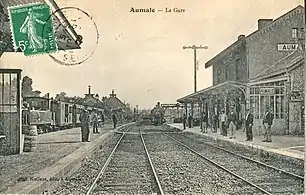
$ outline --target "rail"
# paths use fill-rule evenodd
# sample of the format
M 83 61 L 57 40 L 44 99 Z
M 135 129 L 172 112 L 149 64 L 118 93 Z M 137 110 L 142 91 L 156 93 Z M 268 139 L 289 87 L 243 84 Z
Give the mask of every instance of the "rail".
M 128 134 L 129 130 L 133 127 L 130 126 L 125 132 L 116 132 L 118 133 L 122 133 L 121 137 L 120 138 L 107 159 L 107 160 L 98 174 L 88 190 L 86 194 L 86 195 L 90 195 L 93 191 L 97 185 L 97 183 L 99 179 L 105 172 L 115 152 L 126 134 Z M 150 164 L 150 167 L 153 173 L 156 184 L 157 184 L 158 190 L 160 193 L 160 195 L 164 195 L 161 185 L 151 159 L 141 132 L 140 133 L 140 129 L 139 132 L 146 154 L 147 157 Z
M 186 145 L 174 138 L 166 134 L 164 134 L 168 137 L 178 143 L 182 146 L 186 148 L 195 154 L 199 156 L 207 161 L 208 161 L 217 167 L 227 172 L 243 181 L 248 184 L 254 187 L 260 191 L 268 195 L 272 195 L 271 193 L 256 185 L 251 182 L 247 181 L 247 180 L 231 171 L 217 163 L 206 157 L 201 154 L 193 149 Z
M 97 184 L 97 182 L 101 176 L 105 171 L 111 160 L 113 155 L 115 152 L 117 148 L 121 142 L 123 138 L 126 135 L 124 134 L 130 130 L 130 128 L 128 128 L 127 131 L 125 131 L 122 135 L 113 149 L 107 160 L 102 168 L 99 172 L 94 181 L 88 190 L 86 194 L 87 195 L 91 194 L 92 192 L 95 188 Z
M 144 147 L 145 149 L 146 154 L 150 164 L 152 171 L 154 175 L 154 177 L 158 187 L 158 189 L 161 195 L 164 195 L 164 193 L 161 186 L 160 182 L 158 178 L 154 167 L 148 151 L 144 140 L 143 137 L 142 133 L 140 132 L 141 139 Z
M 291 173 L 285 170 L 277 168 L 267 164 L 250 158 L 233 152 L 217 146 L 215 146 L 199 140 L 199 142 L 200 142 L 208 146 L 221 150 L 226 152 L 237 156 L 244 159 L 248 160 L 252 162 L 254 162 L 265 167 L 267 167 L 276 171 L 289 175 L 289 176 L 303 180 L 304 180 L 304 177 L 293 173 Z

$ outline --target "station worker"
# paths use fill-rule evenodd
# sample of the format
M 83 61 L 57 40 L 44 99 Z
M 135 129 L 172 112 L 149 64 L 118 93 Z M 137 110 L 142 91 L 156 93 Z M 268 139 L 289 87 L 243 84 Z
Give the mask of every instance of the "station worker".
M 89 142 L 89 133 L 90 117 L 89 112 L 83 108 L 82 113 L 80 117 L 81 127 L 82 138 L 82 142 Z
M 117 123 L 117 117 L 115 113 L 114 114 L 113 112 L 112 117 L 114 128 L 115 130 Z
M 229 121 L 229 133 L 230 137 L 229 137 L 230 139 L 234 138 L 235 139 L 236 130 L 237 120 L 237 115 L 234 109 L 236 107 L 232 106 L 231 107 L 231 114 L 230 112 L 228 123 Z
M 186 114 L 183 114 L 182 120 L 184 131 L 186 129 L 186 125 L 187 119 Z
M 98 130 L 98 118 L 96 113 L 93 113 L 92 121 L 93 123 L 93 131 L 94 135 L 95 133 L 99 133 Z
M 263 119 L 263 124 L 265 132 L 264 136 L 264 140 L 261 142 L 272 142 L 271 135 L 272 137 L 271 126 L 272 126 L 274 117 L 272 112 L 270 110 L 269 106 L 266 106 L 266 111 L 265 115 Z
M 192 113 L 189 113 L 188 120 L 188 127 L 191 128 L 192 128 L 192 124 L 193 118 L 191 114 Z
M 252 113 L 251 113 L 249 108 L 246 109 L 247 112 L 245 120 L 245 125 L 246 135 L 246 139 L 247 137 L 246 141 L 253 141 L 253 131 L 252 133 L 253 122 L 254 118 Z
M 206 133 L 207 133 L 208 121 L 208 116 L 206 112 L 203 112 L 203 128 L 202 126 L 203 130 L 202 128 L 201 132 Z
M 221 124 L 221 128 L 222 132 L 221 130 L 221 135 L 226 136 L 227 136 L 227 123 L 228 119 L 226 114 L 225 113 L 224 109 L 221 110 L 220 120 Z

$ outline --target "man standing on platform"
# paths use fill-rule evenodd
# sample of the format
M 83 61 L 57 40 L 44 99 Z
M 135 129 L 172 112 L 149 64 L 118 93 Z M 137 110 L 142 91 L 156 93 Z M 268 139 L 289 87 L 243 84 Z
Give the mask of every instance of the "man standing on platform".
M 222 129 L 221 135 L 226 136 L 227 136 L 227 123 L 226 125 L 227 121 L 227 115 L 226 115 L 224 110 L 222 108 L 220 117 L 221 125 L 221 131 Z
M 191 114 L 189 114 L 188 119 L 188 124 L 189 128 L 192 128 L 192 124 L 193 118 Z
M 82 142 L 89 142 L 89 130 L 90 118 L 89 114 L 87 110 L 83 109 L 82 113 L 80 117 L 81 127 L 82 138 Z
M 186 127 L 187 118 L 185 114 L 183 114 L 182 121 L 184 129 L 185 131 Z
M 97 113 L 93 113 L 93 119 L 92 117 L 93 127 L 93 131 L 94 135 L 95 133 L 99 133 L 98 130 L 98 118 L 96 114 Z
M 247 113 L 245 121 L 246 137 L 247 138 L 246 141 L 253 141 L 253 135 L 252 131 L 253 121 L 254 118 L 252 113 L 250 113 L 250 109 L 248 108 L 246 109 Z
M 235 139 L 236 130 L 237 120 L 237 115 L 235 111 L 234 110 L 234 106 L 231 106 L 231 112 L 229 116 L 229 129 L 230 137 L 228 138 L 233 139 L 231 138 Z
M 113 112 L 112 117 L 114 128 L 115 130 L 117 123 L 117 118 L 115 112 L 114 114 Z
M 266 106 L 266 112 L 263 120 L 263 124 L 265 132 L 264 139 L 262 142 L 272 142 L 271 135 L 272 134 L 271 130 L 271 126 L 273 122 L 274 117 L 272 113 L 271 114 L 269 106 Z

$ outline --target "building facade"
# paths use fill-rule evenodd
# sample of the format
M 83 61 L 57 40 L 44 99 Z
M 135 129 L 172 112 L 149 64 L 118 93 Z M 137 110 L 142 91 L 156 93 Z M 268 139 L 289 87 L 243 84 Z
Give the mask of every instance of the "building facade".
M 182 98 L 178 100 L 191 110 L 200 108 L 203 112 L 208 113 L 211 122 L 213 115 L 219 115 L 221 109 L 228 113 L 232 105 L 238 114 L 240 128 L 243 123 L 246 108 L 250 108 L 254 115 L 255 119 L 254 126 L 255 134 L 259 135 L 263 134 L 262 119 L 266 111 L 267 105 L 274 114 L 275 121 L 272 129 L 274 134 L 304 134 L 303 117 L 304 104 L 303 106 L 304 88 L 303 84 L 304 78 L 304 53 L 305 47 L 304 42 L 305 38 L 304 33 L 305 26 L 304 21 L 304 9 L 301 5 L 274 20 L 272 19 L 258 19 L 258 29 L 254 32 L 247 36 L 243 35 L 238 36 L 237 41 L 219 53 L 205 64 L 205 68 L 212 67 L 213 71 L 213 86 Z

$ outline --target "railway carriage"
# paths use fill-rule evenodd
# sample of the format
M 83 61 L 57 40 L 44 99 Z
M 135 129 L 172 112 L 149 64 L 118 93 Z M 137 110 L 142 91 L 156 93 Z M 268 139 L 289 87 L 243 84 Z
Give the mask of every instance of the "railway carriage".
M 76 103 L 72 102 L 56 100 L 43 97 L 24 97 L 22 102 L 28 106 L 22 109 L 22 125 L 36 125 L 39 133 L 46 133 L 51 131 L 55 131 L 61 129 L 65 129 L 75 127 L 79 127 L 81 123 L 80 121 L 80 117 L 82 110 L 86 107 L 91 113 L 94 111 L 98 113 L 98 115 L 104 113 L 105 110 L 99 107 L 86 106 L 80 103 Z
M 52 114 L 49 108 L 50 108 L 50 99 L 42 97 L 27 97 L 23 98 L 23 100 L 27 105 L 28 108 L 22 110 L 23 125 L 36 125 L 39 133 L 48 132 L 52 130 Z

